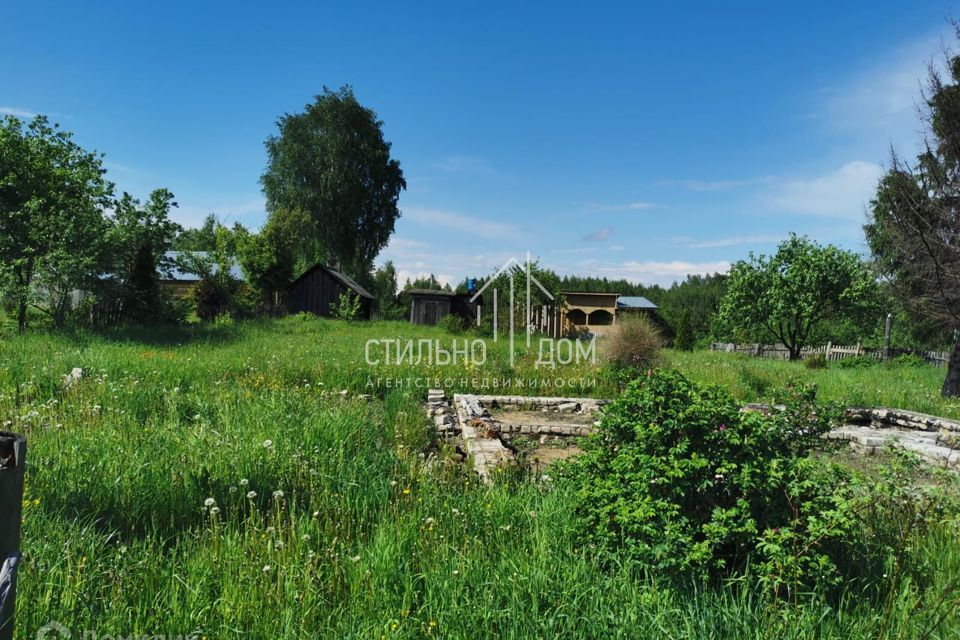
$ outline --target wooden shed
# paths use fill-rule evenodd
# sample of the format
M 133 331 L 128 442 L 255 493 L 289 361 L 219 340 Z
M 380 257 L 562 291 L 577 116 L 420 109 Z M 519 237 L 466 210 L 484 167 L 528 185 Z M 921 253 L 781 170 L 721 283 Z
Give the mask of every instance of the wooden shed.
M 330 316 L 343 293 L 352 292 L 359 297 L 361 306 L 360 317 L 364 319 L 370 319 L 373 307 L 374 297 L 350 277 L 327 265 L 315 264 L 287 287 L 287 306 L 290 313 L 307 312 L 322 316 Z
M 436 290 L 425 290 L 415 289 L 404 292 L 410 296 L 411 302 L 410 322 L 414 324 L 429 325 L 434 325 L 448 315 L 454 314 L 461 317 L 469 324 L 476 322 L 477 308 L 480 298 L 475 302 L 470 302 L 471 294 Z

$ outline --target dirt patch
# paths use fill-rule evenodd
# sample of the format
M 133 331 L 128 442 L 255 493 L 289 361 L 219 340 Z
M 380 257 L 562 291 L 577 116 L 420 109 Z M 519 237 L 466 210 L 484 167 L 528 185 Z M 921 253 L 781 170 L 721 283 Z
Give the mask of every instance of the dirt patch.
M 509 424 L 543 425 L 584 426 L 591 426 L 592 420 L 588 413 L 564 413 L 555 411 L 525 410 L 519 410 L 504 408 L 490 411 L 491 415 L 496 423 Z
M 530 469 L 536 473 L 541 473 L 554 463 L 563 460 L 568 459 L 583 452 L 577 445 L 571 445 L 564 447 L 560 447 L 547 445 L 543 445 L 529 451 L 522 456 L 522 460 L 528 464 Z

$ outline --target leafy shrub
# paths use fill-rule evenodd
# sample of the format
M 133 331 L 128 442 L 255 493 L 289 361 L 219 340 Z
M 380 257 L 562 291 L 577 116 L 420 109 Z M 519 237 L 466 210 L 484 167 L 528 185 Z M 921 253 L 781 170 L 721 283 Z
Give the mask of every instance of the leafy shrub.
M 213 278 L 202 278 L 194 286 L 191 293 L 197 315 L 201 320 L 210 321 L 225 313 L 229 313 L 232 299 L 231 287 Z
M 332 312 L 334 317 L 341 320 L 352 321 L 359 319 L 361 310 L 361 301 L 359 296 L 351 291 L 346 291 L 339 296 L 337 303 L 334 303 Z
M 655 324 L 644 315 L 623 317 L 604 338 L 605 346 L 604 352 L 608 361 L 616 368 L 632 370 L 636 371 L 646 369 L 656 365 L 660 359 L 660 353 L 663 343 L 662 335 Z
M 461 316 L 454 314 L 449 314 L 445 316 L 437 323 L 440 328 L 452 334 L 461 334 L 467 329 L 467 323 Z
M 816 354 L 805 358 L 804 359 L 804 364 L 807 369 L 823 369 L 827 368 L 828 364 L 826 357 L 822 354 Z
M 927 365 L 927 362 L 922 358 L 913 354 L 904 354 L 891 358 L 887 363 L 887 365 L 893 367 L 919 367 Z
M 878 364 L 878 361 L 868 356 L 853 356 L 841 359 L 836 364 L 839 368 L 850 369 L 859 369 L 872 367 Z
M 574 492 L 574 513 L 584 542 L 625 554 L 658 571 L 723 574 L 743 568 L 759 546 L 772 582 L 780 580 L 775 573 L 789 564 L 791 578 L 826 579 L 834 568 L 825 551 L 831 543 L 847 534 L 849 519 L 843 511 L 842 472 L 813 473 L 817 467 L 806 454 L 821 443 L 820 435 L 828 429 L 834 412 L 815 404 L 812 390 L 797 392 L 781 413 L 743 412 L 731 396 L 718 388 L 699 386 L 678 373 L 658 370 L 629 384 L 624 394 L 604 410 L 598 432 L 584 441 L 584 454 L 562 467 L 561 474 Z

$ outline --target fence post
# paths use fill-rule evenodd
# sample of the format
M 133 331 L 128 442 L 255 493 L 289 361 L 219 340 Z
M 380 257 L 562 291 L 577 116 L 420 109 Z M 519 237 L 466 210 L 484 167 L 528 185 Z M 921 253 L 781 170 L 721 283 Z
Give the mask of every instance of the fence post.
M 888 361 L 890 357 L 891 327 L 892 329 L 892 313 L 888 313 L 886 317 L 885 323 L 884 338 L 882 358 L 884 362 Z
M 16 590 L 17 569 L 20 557 L 19 550 L 25 463 L 26 459 L 26 439 L 18 435 L 0 431 L 0 640 L 11 640 L 13 636 Z

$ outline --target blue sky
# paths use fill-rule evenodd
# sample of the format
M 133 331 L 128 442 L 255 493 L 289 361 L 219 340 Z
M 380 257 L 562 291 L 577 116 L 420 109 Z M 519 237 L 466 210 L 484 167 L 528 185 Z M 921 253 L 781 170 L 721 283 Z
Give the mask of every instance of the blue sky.
M 666 284 L 689 273 L 720 271 L 750 251 L 769 252 L 790 230 L 861 251 L 864 207 L 892 145 L 912 156 L 919 138 L 915 107 L 926 63 L 950 37 L 951 4 L 876 0 L 871 2 L 739 3 L 435 3 L 49 2 L 7 3 L 0 21 L 0 113 L 46 113 L 74 132 L 81 145 L 104 152 L 112 181 L 139 197 L 162 185 L 174 191 L 180 204 L 177 221 L 194 225 L 208 213 L 257 228 L 265 216 L 258 180 L 265 164 L 264 141 L 283 112 L 297 111 L 325 86 L 352 85 L 361 102 L 377 111 L 408 180 L 396 233 L 379 260 L 392 259 L 404 277 L 431 271 L 447 281 L 487 273 L 512 255 L 531 253 L 562 273 L 590 274 Z

